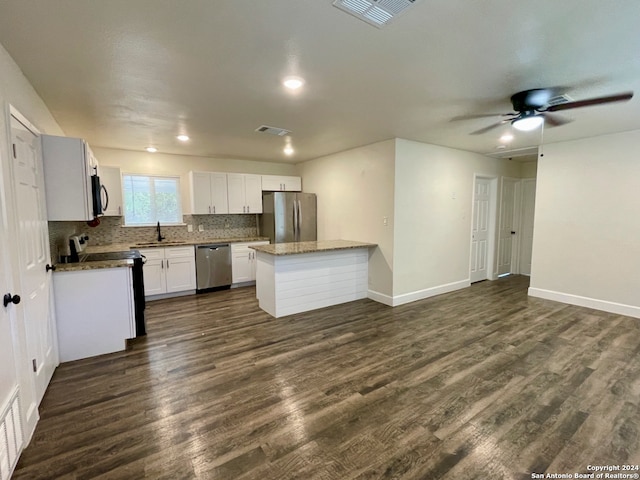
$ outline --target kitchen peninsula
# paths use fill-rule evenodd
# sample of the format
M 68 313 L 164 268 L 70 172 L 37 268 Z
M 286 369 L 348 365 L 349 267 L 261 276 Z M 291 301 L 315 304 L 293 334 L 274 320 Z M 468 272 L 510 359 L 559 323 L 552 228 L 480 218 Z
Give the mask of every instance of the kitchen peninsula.
M 276 318 L 360 299 L 367 298 L 369 249 L 378 246 L 374 244 L 344 240 L 328 240 L 303 242 L 272 244 L 252 247 L 257 253 L 256 290 L 260 308 Z

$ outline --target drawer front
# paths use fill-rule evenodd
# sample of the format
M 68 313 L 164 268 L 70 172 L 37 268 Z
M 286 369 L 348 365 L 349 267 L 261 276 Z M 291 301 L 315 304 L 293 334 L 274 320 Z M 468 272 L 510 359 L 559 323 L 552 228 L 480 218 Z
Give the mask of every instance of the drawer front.
M 147 260 L 164 259 L 164 248 L 151 248 L 149 249 L 138 249 L 141 254 L 145 256 Z
M 194 246 L 186 246 L 184 247 L 165 247 L 164 251 L 165 258 L 169 259 L 174 258 L 182 258 L 195 257 Z
M 259 245 L 265 245 L 269 244 L 269 241 L 254 241 L 256 242 L 252 242 L 232 243 L 231 246 L 232 254 L 239 253 L 245 251 L 254 251 L 250 248 L 250 246 Z

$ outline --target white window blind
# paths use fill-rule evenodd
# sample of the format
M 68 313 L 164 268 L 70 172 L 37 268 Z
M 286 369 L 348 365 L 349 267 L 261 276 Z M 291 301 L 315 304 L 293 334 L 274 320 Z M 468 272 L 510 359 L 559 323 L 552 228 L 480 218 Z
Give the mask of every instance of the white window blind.
M 156 176 L 129 174 L 123 174 L 123 182 L 125 221 L 125 225 L 155 225 L 158 221 L 164 224 L 174 224 L 182 222 L 182 214 L 180 200 L 180 192 L 179 177 Z

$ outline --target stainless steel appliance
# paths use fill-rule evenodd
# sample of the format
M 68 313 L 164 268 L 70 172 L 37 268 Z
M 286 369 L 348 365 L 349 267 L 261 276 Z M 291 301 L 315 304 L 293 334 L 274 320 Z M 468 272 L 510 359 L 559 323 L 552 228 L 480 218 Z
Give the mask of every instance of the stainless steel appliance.
M 196 291 L 200 293 L 214 289 L 229 288 L 232 282 L 232 274 L 231 249 L 229 244 L 208 244 L 204 245 L 196 245 Z
M 260 229 L 261 235 L 268 236 L 271 243 L 282 243 L 312 241 L 317 240 L 317 202 L 316 195 L 311 193 L 279 192 L 264 192 L 263 197 L 263 213 L 260 219 Z

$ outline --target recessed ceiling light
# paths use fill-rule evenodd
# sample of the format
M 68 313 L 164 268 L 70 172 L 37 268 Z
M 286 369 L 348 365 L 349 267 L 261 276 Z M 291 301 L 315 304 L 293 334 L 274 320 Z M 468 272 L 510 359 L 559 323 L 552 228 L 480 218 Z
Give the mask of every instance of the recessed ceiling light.
M 500 137 L 500 141 L 504 143 L 508 143 L 514 139 L 513 135 L 509 133 L 506 133 Z
M 150 153 L 154 153 L 157 152 L 157 148 L 151 146 L 146 148 L 146 151 Z
M 283 84 L 285 87 L 291 90 L 296 90 L 300 88 L 304 85 L 304 81 L 302 78 L 296 77 L 288 77 L 284 79 Z
M 283 150 L 283 151 L 285 154 L 285 155 L 289 156 L 293 155 L 294 151 L 293 147 L 291 145 L 287 145 Z
M 189 140 L 190 138 L 189 136 L 182 134 L 175 137 L 180 141 L 185 142 Z

